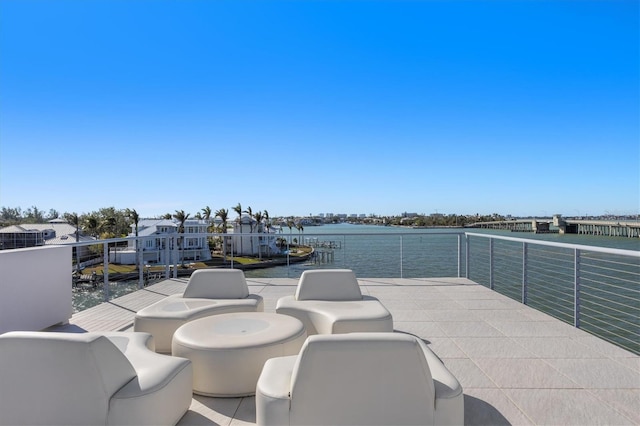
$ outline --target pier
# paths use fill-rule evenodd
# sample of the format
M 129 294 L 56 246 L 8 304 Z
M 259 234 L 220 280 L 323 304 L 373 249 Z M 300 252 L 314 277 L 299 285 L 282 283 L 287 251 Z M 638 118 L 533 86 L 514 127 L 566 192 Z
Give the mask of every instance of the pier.
M 335 250 L 342 248 L 342 240 L 321 240 L 317 238 L 307 238 L 304 244 L 313 247 L 314 251 L 310 259 L 314 264 L 328 264 L 334 262 L 335 254 Z

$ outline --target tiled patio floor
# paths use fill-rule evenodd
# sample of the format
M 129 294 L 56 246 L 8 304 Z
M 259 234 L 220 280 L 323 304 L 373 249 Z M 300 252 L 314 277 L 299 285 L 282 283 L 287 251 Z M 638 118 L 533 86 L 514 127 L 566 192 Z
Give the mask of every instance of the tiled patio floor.
M 465 425 L 640 425 L 640 357 L 466 279 L 455 278 L 427 279 L 359 278 L 363 293 L 378 297 L 393 314 L 395 331 L 411 333 L 425 340 L 463 385 L 465 397 Z M 66 328 L 91 331 L 131 329 L 135 311 L 168 295 L 183 292 L 186 280 L 173 278 L 75 315 Z M 190 411 L 181 420 L 180 425 L 238 425 L 255 423 L 254 398 L 211 398 L 194 396 Z M 294 293 L 298 280 L 283 278 L 248 279 L 250 291 L 264 297 L 266 312 L 274 312 L 277 298 Z

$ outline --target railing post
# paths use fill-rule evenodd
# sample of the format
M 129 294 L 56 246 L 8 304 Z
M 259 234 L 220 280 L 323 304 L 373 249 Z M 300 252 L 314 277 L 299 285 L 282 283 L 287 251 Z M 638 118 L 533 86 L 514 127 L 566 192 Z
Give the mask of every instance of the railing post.
M 458 251 L 457 260 L 457 277 L 460 278 L 461 276 L 462 253 L 462 243 L 461 234 L 457 234 L 457 247 Z
M 291 240 L 287 241 L 287 277 L 290 277 L 290 249 L 291 251 L 290 245 L 290 241 Z
M 173 278 L 177 278 L 178 277 L 177 272 L 178 263 L 180 262 L 179 255 L 180 255 L 179 250 L 178 239 L 177 237 L 173 239 L 174 250 L 173 251 L 173 261 L 174 259 L 173 266 L 174 264 L 173 271 Z
M 574 325 L 576 328 L 580 328 L 580 272 L 581 254 L 580 249 L 575 249 L 574 252 Z
M 404 236 L 400 235 L 400 278 L 403 278 L 403 237 Z
M 231 257 L 230 264 L 232 270 L 234 267 L 234 238 L 231 238 Z
M 165 238 L 165 254 L 164 258 L 165 266 L 165 279 L 170 279 L 170 238 L 168 234 Z
M 470 279 L 470 244 L 469 237 L 465 232 L 465 274 L 465 278 Z
M 494 288 L 494 240 L 493 238 L 489 238 L 489 287 L 492 291 Z
M 346 261 L 347 256 L 346 249 L 346 237 L 347 236 L 343 235 L 343 266 L 345 269 L 347 264 Z
M 103 285 L 104 301 L 108 303 L 110 295 L 109 288 L 109 271 L 108 273 L 109 258 L 108 243 L 104 241 L 103 246 L 103 266 L 104 264 L 103 273 Z
M 141 238 L 136 238 L 135 242 L 136 246 L 136 254 L 138 259 L 139 277 L 139 281 L 138 288 L 141 289 L 144 287 L 144 254 L 143 250 L 140 246 L 140 242 L 143 241 Z
M 527 303 L 528 282 L 527 281 L 527 261 L 528 243 L 524 242 L 523 244 L 522 265 L 522 303 L 526 305 Z

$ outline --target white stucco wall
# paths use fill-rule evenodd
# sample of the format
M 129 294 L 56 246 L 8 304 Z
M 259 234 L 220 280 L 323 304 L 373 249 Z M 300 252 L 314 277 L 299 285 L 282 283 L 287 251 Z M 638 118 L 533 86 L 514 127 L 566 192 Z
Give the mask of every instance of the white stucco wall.
M 72 248 L 68 246 L 45 246 L 41 247 L 0 251 L 0 333 L 16 330 L 40 330 L 59 323 L 66 323 L 72 317 Z

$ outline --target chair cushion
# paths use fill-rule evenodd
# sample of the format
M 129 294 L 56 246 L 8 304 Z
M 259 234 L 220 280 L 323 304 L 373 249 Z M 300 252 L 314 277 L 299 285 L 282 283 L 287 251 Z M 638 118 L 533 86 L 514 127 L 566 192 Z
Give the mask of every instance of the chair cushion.
M 107 424 L 116 425 L 128 424 L 143 425 L 175 425 L 188 409 L 191 403 L 193 374 L 192 365 L 189 360 L 182 358 L 156 354 L 153 350 L 153 337 L 147 333 L 137 333 L 133 332 L 125 333 L 124 332 L 102 333 L 120 349 L 131 363 L 137 373 L 136 378 L 128 383 L 112 396 Z
M 325 269 L 323 270 L 308 270 L 303 272 L 299 280 L 295 295 L 295 300 L 326 300 L 330 301 L 347 300 L 358 300 L 362 299 L 362 294 L 357 280 L 353 271 L 346 269 Z
M 230 299 L 240 299 L 245 298 L 249 295 L 249 291 L 243 271 L 235 269 L 201 269 L 193 272 L 189 280 L 186 288 L 183 297 L 188 298 Z
M 309 334 L 332 334 L 354 332 L 393 332 L 393 319 L 391 314 L 377 298 L 365 296 L 358 300 L 351 301 L 295 300 L 293 296 L 283 296 L 277 301 L 276 312 L 296 317 L 304 323 Z
M 309 336 L 301 351 L 291 377 L 291 424 L 328 424 L 337 425 L 354 424 L 400 425 L 433 424 L 434 412 L 434 385 L 427 361 L 421 347 L 414 336 L 397 333 L 351 333 L 347 334 L 319 335 Z

